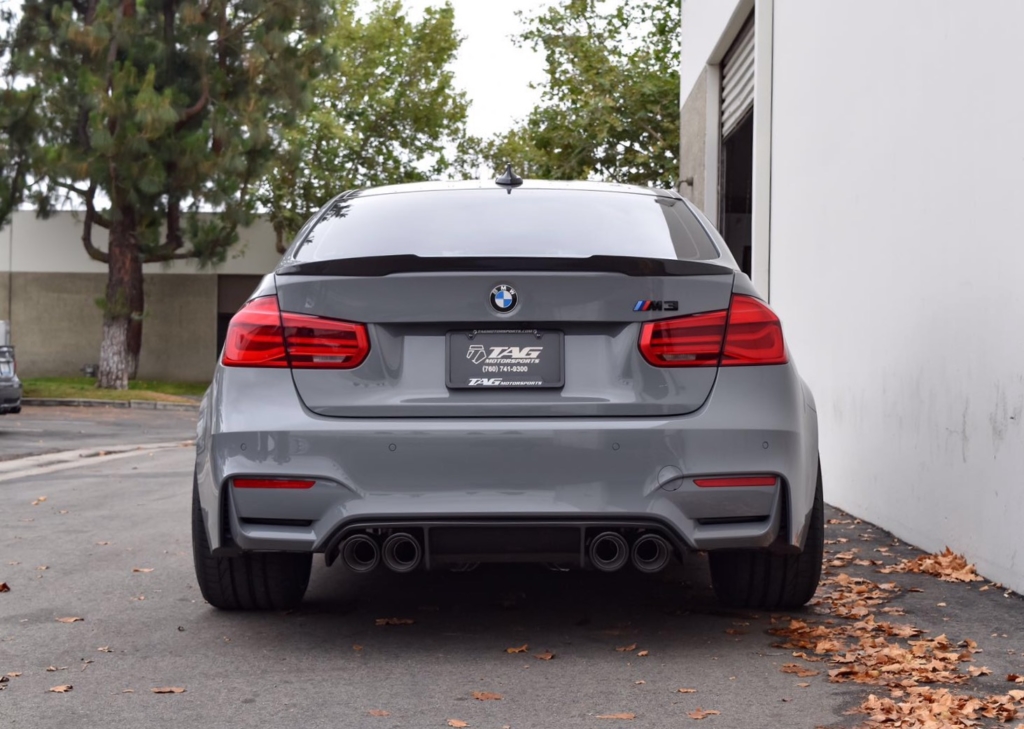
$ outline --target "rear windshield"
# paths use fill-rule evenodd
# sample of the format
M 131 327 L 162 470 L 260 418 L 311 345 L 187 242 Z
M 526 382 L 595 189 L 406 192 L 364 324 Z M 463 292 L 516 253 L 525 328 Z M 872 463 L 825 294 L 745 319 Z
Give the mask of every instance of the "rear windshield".
M 644 194 L 584 190 L 516 189 L 510 194 L 502 188 L 476 190 L 445 190 L 375 195 L 354 194 L 334 203 L 321 217 L 313 219 L 300 232 L 286 260 L 308 262 L 372 256 L 415 255 L 430 257 L 587 257 L 595 255 L 624 256 L 673 260 L 712 260 L 720 255 L 697 219 L 681 201 Z

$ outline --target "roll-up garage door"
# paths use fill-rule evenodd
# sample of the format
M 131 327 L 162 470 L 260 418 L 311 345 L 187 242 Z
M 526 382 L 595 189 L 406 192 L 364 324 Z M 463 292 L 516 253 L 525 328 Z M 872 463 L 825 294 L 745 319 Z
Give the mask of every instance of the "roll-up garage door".
M 753 107 L 754 95 L 754 25 L 752 17 L 741 31 L 723 61 L 722 68 L 722 101 L 721 105 L 722 137 L 726 137 L 737 127 L 749 110 Z

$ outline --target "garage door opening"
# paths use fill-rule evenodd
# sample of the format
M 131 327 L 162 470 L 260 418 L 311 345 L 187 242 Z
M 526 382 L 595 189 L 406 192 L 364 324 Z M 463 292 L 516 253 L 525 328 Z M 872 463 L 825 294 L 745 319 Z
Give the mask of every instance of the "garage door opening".
M 751 275 L 752 249 L 753 126 L 753 109 L 722 142 L 721 169 L 720 231 L 744 273 Z

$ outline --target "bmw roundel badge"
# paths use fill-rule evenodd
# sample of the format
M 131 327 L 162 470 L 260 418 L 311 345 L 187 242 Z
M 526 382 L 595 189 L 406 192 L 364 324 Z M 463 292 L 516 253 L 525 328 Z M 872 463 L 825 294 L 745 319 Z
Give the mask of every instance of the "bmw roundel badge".
M 501 284 L 492 289 L 490 296 L 490 302 L 493 309 L 500 313 L 506 313 L 511 311 L 517 306 L 518 300 L 518 295 L 514 288 L 505 284 Z

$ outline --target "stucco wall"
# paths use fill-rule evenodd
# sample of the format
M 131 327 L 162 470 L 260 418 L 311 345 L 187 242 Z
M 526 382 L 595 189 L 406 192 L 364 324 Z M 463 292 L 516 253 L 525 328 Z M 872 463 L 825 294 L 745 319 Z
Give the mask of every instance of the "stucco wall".
M 692 187 L 682 184 L 677 189 L 700 209 L 705 209 L 705 167 L 707 120 L 707 72 L 703 71 L 700 75 L 681 107 L 680 181 L 693 177 Z
M 25 377 L 77 375 L 84 364 L 97 363 L 103 315 L 95 302 L 105 292 L 106 266 L 89 258 L 82 247 L 80 215 L 68 211 L 40 220 L 32 211 L 15 212 L 11 223 L 0 232 L 0 319 L 9 319 L 20 372 Z M 278 260 L 272 227 L 262 222 L 240 231 L 240 241 L 220 266 L 199 268 L 195 262 L 182 261 L 171 264 L 148 264 L 143 267 L 146 304 L 139 378 L 191 381 L 209 381 L 217 356 L 218 279 L 224 276 L 226 288 L 253 289 L 247 284 L 274 268 Z M 101 249 L 106 247 L 106 232 L 96 228 L 94 241 Z M 232 301 L 239 296 L 232 290 Z
M 1024 26 L 1024 4 L 1011 0 L 981 3 L 869 0 L 852 3 L 782 0 L 775 3 L 771 239 L 771 302 L 782 317 L 793 354 L 817 398 L 827 499 L 923 548 L 962 550 L 986 576 L 1024 592 L 1024 289 L 1024 238 L 1017 213 L 1024 198 L 1024 97 L 1018 92 L 1024 53 L 1018 30 Z

